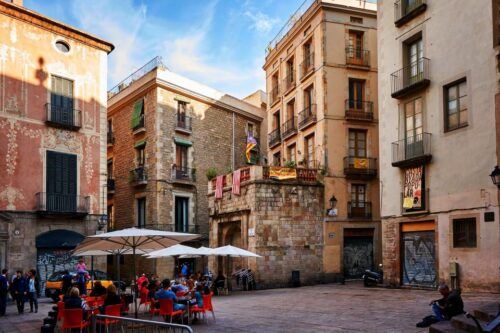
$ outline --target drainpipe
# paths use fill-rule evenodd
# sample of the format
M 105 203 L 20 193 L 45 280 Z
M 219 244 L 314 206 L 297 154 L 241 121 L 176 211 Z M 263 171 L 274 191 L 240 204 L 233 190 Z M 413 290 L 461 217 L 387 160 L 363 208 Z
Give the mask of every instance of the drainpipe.
M 234 172 L 235 168 L 235 114 L 233 111 L 232 116 L 232 150 L 231 163 L 231 167 Z

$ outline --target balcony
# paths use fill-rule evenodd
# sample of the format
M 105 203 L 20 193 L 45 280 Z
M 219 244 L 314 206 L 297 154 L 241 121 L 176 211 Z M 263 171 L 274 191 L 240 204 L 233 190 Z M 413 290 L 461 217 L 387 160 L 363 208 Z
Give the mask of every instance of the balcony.
M 115 180 L 110 178 L 108 178 L 107 181 L 107 189 L 108 195 L 114 194 L 115 192 Z
M 305 55 L 304 57 L 304 61 L 300 64 L 301 74 L 301 80 L 305 79 L 308 75 L 314 71 L 314 51 L 310 53 Z
M 172 168 L 172 180 L 175 181 L 183 181 L 192 182 L 196 181 L 195 173 L 196 169 L 192 168 L 184 167 L 173 165 Z
M 147 184 L 147 170 L 143 167 L 139 167 L 130 171 L 129 179 L 133 186 L 138 186 Z
M 313 104 L 308 106 L 300 112 L 299 111 L 298 118 L 298 125 L 299 129 L 303 129 L 316 122 L 317 118 L 316 117 L 316 104 Z
M 357 68 L 362 69 L 369 69 L 370 67 L 370 52 L 361 48 L 350 47 L 346 47 L 346 65 L 349 67 Z
M 424 89 L 430 85 L 430 76 L 429 72 L 430 60 L 426 58 L 422 58 L 391 74 L 391 96 L 398 99 L 403 98 L 408 95 Z
M 405 168 L 406 167 L 421 165 L 430 162 L 432 158 L 431 149 L 431 133 L 423 133 L 412 137 L 397 141 L 392 143 L 392 166 Z
M 348 219 L 363 220 L 371 220 L 372 218 L 372 207 L 371 202 L 354 202 L 350 201 L 349 203 L 348 201 Z
M 133 133 L 136 134 L 140 133 L 145 131 L 145 121 L 144 114 L 141 114 L 140 118 L 138 122 L 133 128 Z
M 114 133 L 112 132 L 107 132 L 107 145 L 110 146 L 114 145 L 115 140 Z
M 270 98 L 269 103 L 270 106 L 274 105 L 279 99 L 280 90 L 280 86 L 279 85 L 275 85 L 270 92 L 269 97 Z
M 90 211 L 90 196 L 85 196 L 40 192 L 36 194 L 36 210 L 39 214 L 48 215 L 58 215 L 81 216 L 87 215 Z
M 82 124 L 81 110 L 76 110 L 71 107 L 64 107 L 48 103 L 45 105 L 46 111 L 46 123 L 52 126 L 57 127 L 63 128 L 76 131 L 80 129 Z
M 371 179 L 376 177 L 377 173 L 377 158 L 357 157 L 352 157 L 348 156 L 344 158 L 344 173 L 346 178 L 357 179 L 362 179 L 366 180 Z
M 275 130 L 271 131 L 268 135 L 268 143 L 270 148 L 275 146 L 281 142 L 281 137 L 280 128 L 276 128 Z
M 175 130 L 181 132 L 188 133 L 188 134 L 192 132 L 192 118 L 184 114 L 177 113 L 177 117 L 176 126 Z
M 426 0 L 399 0 L 394 3 L 395 23 L 396 26 L 399 27 L 408 22 L 425 11 L 427 7 Z
M 297 119 L 296 117 L 292 117 L 286 121 L 283 125 L 282 136 L 283 139 L 285 139 L 297 133 Z
M 283 81 L 284 91 L 285 95 L 286 94 L 293 89 L 296 85 L 295 71 L 292 70 L 292 71 L 288 73 L 288 74 Z
M 347 99 L 345 102 L 345 117 L 347 120 L 360 121 L 373 121 L 374 117 L 373 110 L 373 102 L 353 100 Z

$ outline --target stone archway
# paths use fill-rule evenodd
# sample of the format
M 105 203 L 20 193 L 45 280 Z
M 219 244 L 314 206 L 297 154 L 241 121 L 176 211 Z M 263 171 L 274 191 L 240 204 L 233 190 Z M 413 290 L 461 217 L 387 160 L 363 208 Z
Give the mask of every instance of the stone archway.
M 243 246 L 241 225 L 241 221 L 236 221 L 223 224 L 222 231 L 220 246 L 230 245 L 242 248 Z M 218 264 L 219 270 L 222 270 L 224 275 L 230 280 L 231 275 L 234 270 L 242 267 L 242 259 L 238 258 L 227 258 L 219 257 Z

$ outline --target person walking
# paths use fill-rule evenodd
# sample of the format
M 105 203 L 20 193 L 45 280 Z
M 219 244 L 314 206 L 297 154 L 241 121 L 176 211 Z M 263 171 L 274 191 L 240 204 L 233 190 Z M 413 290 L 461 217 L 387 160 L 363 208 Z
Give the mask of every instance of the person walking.
M 24 313 L 24 309 L 25 297 L 27 296 L 28 288 L 27 282 L 21 270 L 16 271 L 16 276 L 12 284 L 12 288 L 14 293 L 15 299 L 17 306 L 18 311 L 19 315 Z
M 36 288 L 36 284 L 37 284 L 36 280 L 36 276 L 34 274 L 32 269 L 28 274 L 29 275 L 28 286 L 28 298 L 30 306 L 30 313 L 33 313 L 33 309 L 36 314 L 38 311 L 38 301 L 37 296 L 38 298 L 38 292 Z
M 1 273 L 0 278 L 0 317 L 5 316 L 6 312 L 7 295 L 8 295 L 9 286 L 7 274 L 8 274 L 8 270 L 4 268 Z

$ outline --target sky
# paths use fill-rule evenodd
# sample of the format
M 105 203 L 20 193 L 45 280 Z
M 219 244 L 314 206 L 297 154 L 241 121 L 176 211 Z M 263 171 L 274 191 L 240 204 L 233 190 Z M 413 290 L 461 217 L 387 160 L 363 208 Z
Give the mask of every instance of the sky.
M 24 0 L 24 6 L 50 17 L 84 30 L 115 44 L 115 50 L 109 55 L 108 80 L 108 90 L 114 86 L 134 71 L 156 56 L 161 56 L 164 63 L 170 70 L 242 99 L 258 89 L 265 90 L 265 75 L 262 69 L 267 45 L 304 0 L 93 0 L 53 0 L 49 1 L 33 0 Z

